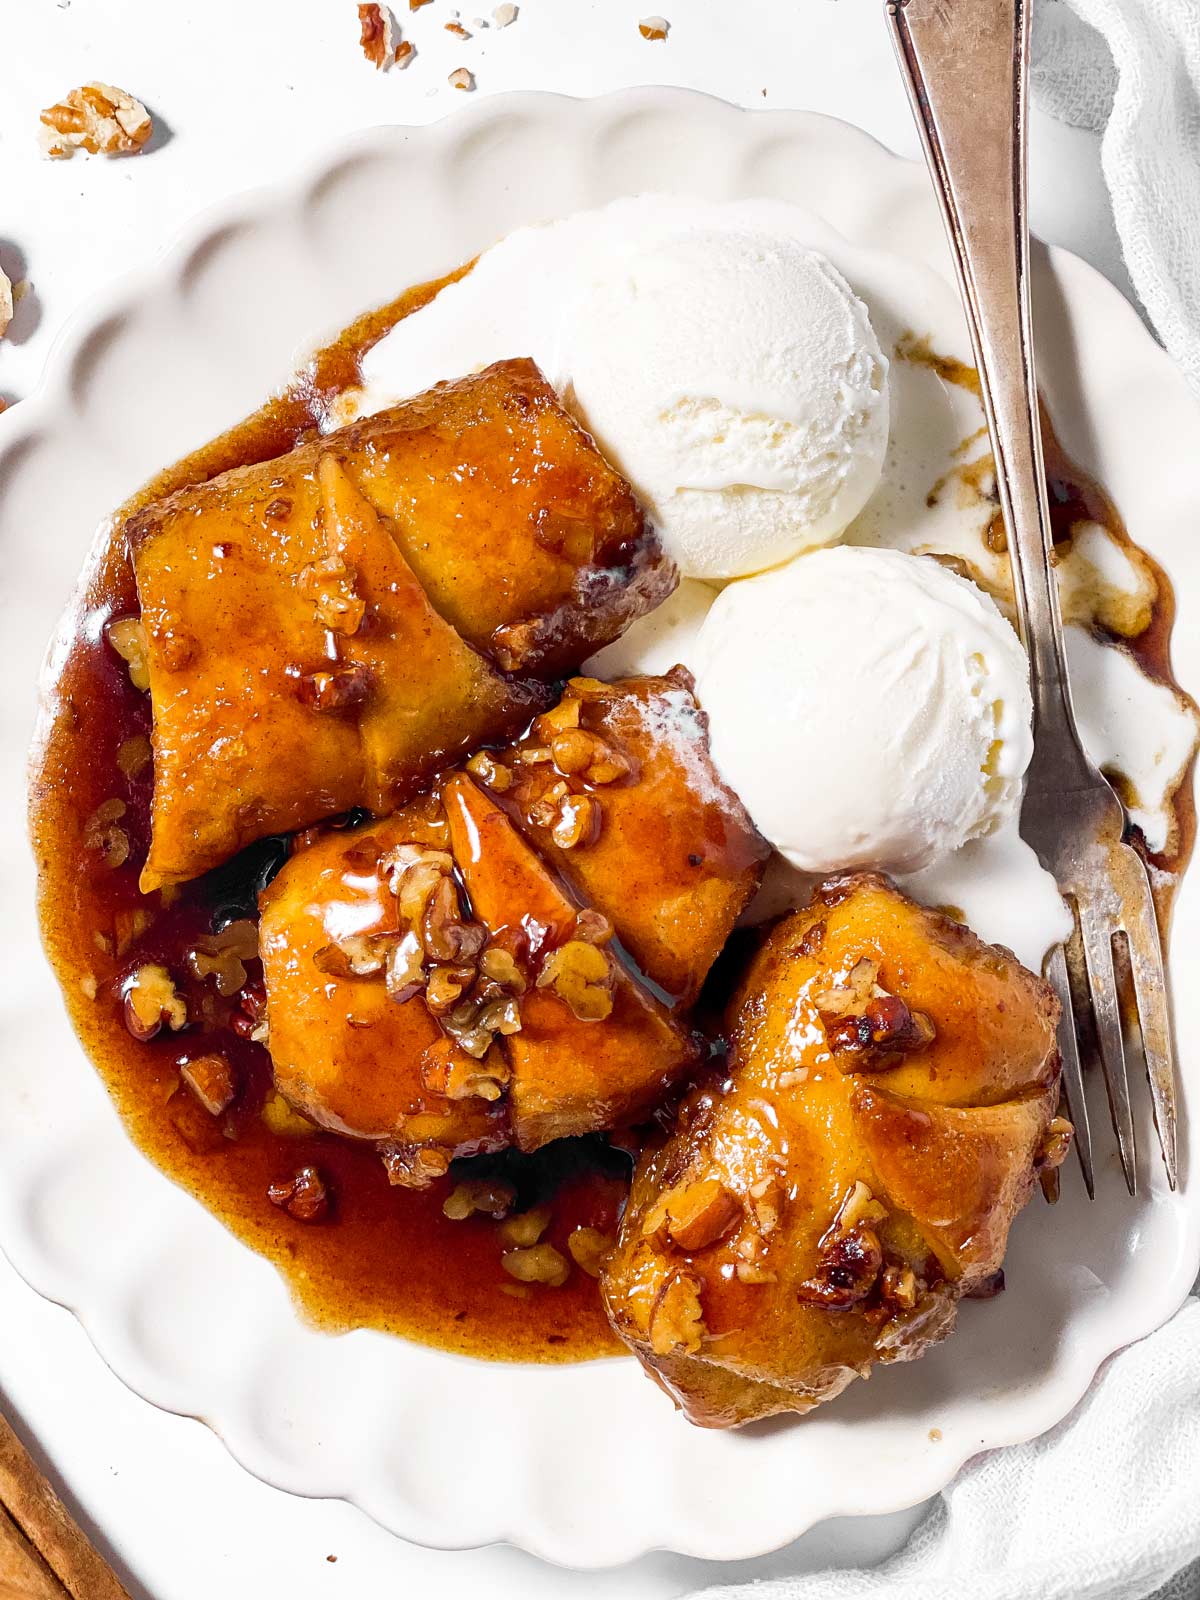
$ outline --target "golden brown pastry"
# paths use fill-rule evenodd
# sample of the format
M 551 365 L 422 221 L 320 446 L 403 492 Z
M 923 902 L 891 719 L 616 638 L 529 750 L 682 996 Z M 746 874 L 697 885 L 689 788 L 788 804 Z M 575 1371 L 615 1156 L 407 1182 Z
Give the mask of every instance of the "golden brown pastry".
M 694 697 L 692 676 L 679 666 L 666 677 L 643 677 L 607 685 L 593 679 L 572 679 L 558 707 L 537 720 L 510 763 L 514 780 L 503 795 L 542 853 L 578 897 L 605 914 L 636 964 L 673 998 L 690 1005 L 739 915 L 757 888 L 769 851 L 741 804 L 716 771 L 709 752 L 707 721 Z M 574 808 L 581 799 L 596 810 L 597 835 L 584 850 L 572 843 L 589 813 L 575 826 Z
M 675 579 L 628 488 L 562 406 L 531 363 L 517 360 L 452 383 L 264 464 L 235 470 L 144 510 L 130 524 L 152 699 L 155 779 L 150 853 L 142 880 L 144 890 L 196 876 L 260 836 L 296 828 L 356 806 L 386 813 L 479 743 L 510 737 L 548 700 L 540 678 L 572 666 L 669 593 Z
M 615 726 L 620 704 L 648 705 L 660 694 L 687 695 L 668 680 L 636 680 L 601 692 L 584 680 L 516 747 L 479 757 L 389 819 L 351 832 L 330 832 L 289 861 L 262 897 L 260 938 L 276 1084 L 292 1104 L 323 1127 L 388 1146 L 389 1169 L 397 1182 L 426 1182 L 456 1156 L 511 1144 L 530 1151 L 555 1138 L 627 1125 L 649 1115 L 698 1055 L 684 1016 L 657 995 L 681 967 L 696 988 L 758 880 L 762 848 L 735 800 L 711 771 L 701 724 L 682 753 L 674 738 L 638 732 L 639 760 L 611 776 L 570 774 L 572 798 L 586 800 L 594 811 L 587 835 L 540 853 L 515 826 L 511 803 L 528 765 L 553 767 L 552 738 L 574 715 L 562 708 L 592 695 Z M 635 918 L 665 934 L 661 966 L 652 947 L 643 974 L 629 966 L 613 937 L 623 876 L 636 885 Z M 630 862 L 615 845 L 642 840 L 667 795 L 677 803 L 672 849 Z M 592 873 L 577 865 L 604 842 L 611 821 L 615 839 Z M 570 898 L 553 870 L 570 862 L 578 889 Z M 687 886 L 697 887 L 686 915 L 677 908 Z M 533 750 L 551 760 L 522 761 Z
M 782 1411 L 804 1412 L 883 1361 L 911 1360 L 951 1330 L 959 1297 L 994 1285 L 1013 1218 L 1028 1199 L 1038 1167 L 1062 1160 L 1070 1130 L 1055 1120 L 1059 1089 L 1054 993 L 1005 951 L 984 944 L 961 925 L 912 903 L 884 878 L 865 874 L 830 881 L 807 908 L 778 923 L 756 955 L 729 1010 L 729 1081 L 688 1096 L 671 1139 L 642 1158 L 603 1288 L 613 1324 L 692 1422 L 731 1427 Z

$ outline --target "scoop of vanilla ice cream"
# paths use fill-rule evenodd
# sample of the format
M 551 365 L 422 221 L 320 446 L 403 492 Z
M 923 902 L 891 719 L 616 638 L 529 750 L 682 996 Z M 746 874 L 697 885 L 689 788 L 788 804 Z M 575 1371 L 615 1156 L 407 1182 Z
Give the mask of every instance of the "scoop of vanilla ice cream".
M 566 317 L 560 365 L 569 376 L 568 398 L 647 504 L 664 542 L 685 577 L 720 580 L 756 573 L 837 538 L 862 508 L 880 478 L 888 437 L 887 366 L 864 306 L 827 258 L 787 235 L 732 228 L 694 228 L 641 246 L 606 265 Z
M 775 571 L 731 584 L 720 594 L 700 629 L 695 658 L 697 692 L 709 719 L 714 759 L 766 837 L 796 868 L 815 873 L 858 867 L 917 872 L 1015 815 L 1033 745 L 1027 659 L 1015 633 L 988 595 L 933 560 L 892 551 L 847 546 L 813 553 Z

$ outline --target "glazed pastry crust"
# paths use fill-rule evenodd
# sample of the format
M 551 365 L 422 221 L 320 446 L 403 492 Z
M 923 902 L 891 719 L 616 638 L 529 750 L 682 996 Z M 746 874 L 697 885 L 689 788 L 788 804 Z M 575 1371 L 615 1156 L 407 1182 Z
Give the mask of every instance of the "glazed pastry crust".
M 1044 982 L 952 920 L 914 904 L 882 877 L 861 873 L 824 885 L 808 908 L 781 921 L 758 951 L 729 1010 L 729 1081 L 696 1090 L 684 1103 L 674 1135 L 639 1162 L 618 1245 L 604 1273 L 604 1292 L 613 1324 L 692 1422 L 732 1427 L 782 1411 L 805 1412 L 881 1362 L 911 1360 L 951 1330 L 959 1297 L 987 1289 L 1000 1269 L 1011 1223 L 1030 1195 L 1058 1104 L 1057 1001 Z M 879 1000 L 873 1029 L 857 1016 Z

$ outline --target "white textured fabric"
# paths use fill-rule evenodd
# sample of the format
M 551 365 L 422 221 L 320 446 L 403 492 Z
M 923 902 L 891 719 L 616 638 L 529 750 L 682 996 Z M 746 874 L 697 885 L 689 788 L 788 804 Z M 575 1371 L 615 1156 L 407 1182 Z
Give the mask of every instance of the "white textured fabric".
M 1101 159 L 1122 251 L 1133 285 L 1158 336 L 1184 372 L 1194 392 L 1200 395 L 1200 0 L 1044 0 L 1035 14 L 1033 83 L 1036 101 L 1052 114 L 1079 126 L 1102 132 Z
M 1144 1600 L 1169 1583 L 1159 1600 L 1197 1600 L 1200 1579 L 1181 1570 L 1200 1557 L 1200 1301 L 1192 1299 L 1166 1328 L 1111 1359 L 1073 1416 L 1041 1439 L 977 1458 L 945 1490 L 902 1552 L 876 1569 L 817 1573 L 765 1582 L 750 1589 L 721 1587 L 704 1591 L 704 1600 L 984 1600 Z

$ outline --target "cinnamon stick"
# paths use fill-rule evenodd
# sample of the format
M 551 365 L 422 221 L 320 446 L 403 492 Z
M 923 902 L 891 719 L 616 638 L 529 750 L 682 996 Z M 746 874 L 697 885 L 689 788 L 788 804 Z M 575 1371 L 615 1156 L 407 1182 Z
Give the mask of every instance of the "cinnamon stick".
M 66 1509 L 58 1495 L 5 1419 L 0 1415 L 0 1600 L 123 1600 L 130 1600 L 128 1593 Z

